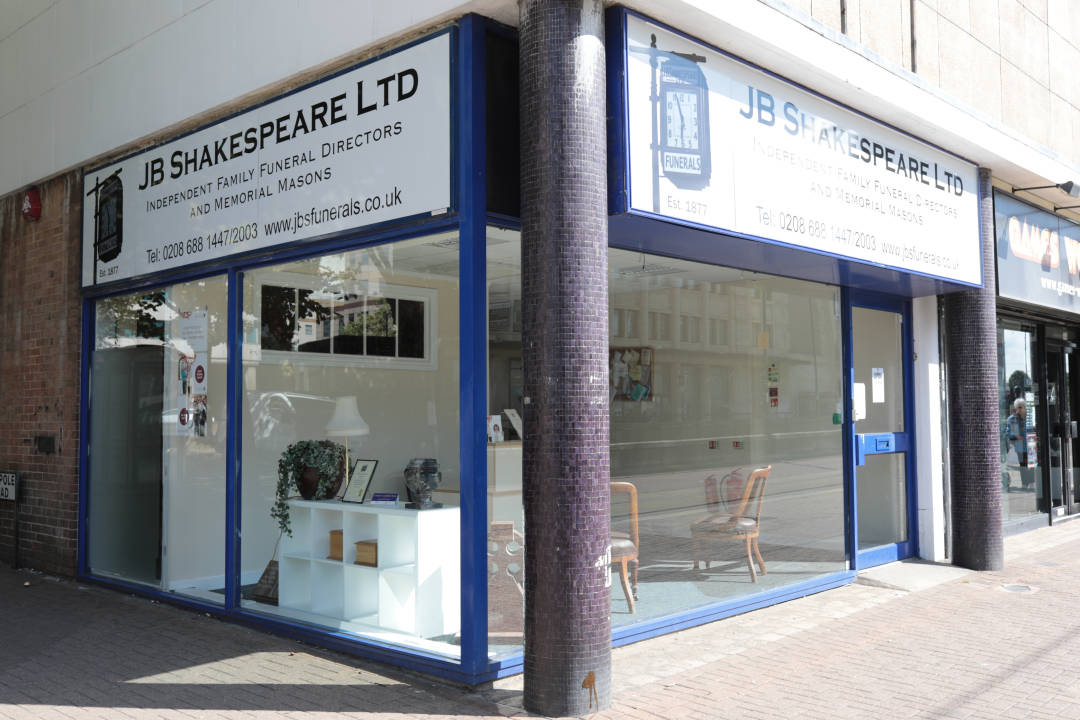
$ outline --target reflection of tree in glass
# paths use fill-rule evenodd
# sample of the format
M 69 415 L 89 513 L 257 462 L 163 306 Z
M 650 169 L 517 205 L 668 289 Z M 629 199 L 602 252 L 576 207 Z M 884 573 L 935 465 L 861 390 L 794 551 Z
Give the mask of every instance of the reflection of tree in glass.
M 1006 398 L 1007 405 L 1011 405 L 1014 400 L 1019 397 L 1023 397 L 1026 390 L 1030 388 L 1031 384 L 1031 378 L 1022 370 L 1016 370 L 1010 375 L 1007 383 Z
M 306 320 L 313 320 L 317 323 L 321 323 L 328 319 L 331 315 L 331 309 L 322 301 L 310 299 L 314 292 L 307 290 L 299 290 L 299 318 Z
M 370 300 L 368 309 L 360 315 L 360 319 L 355 320 L 345 325 L 340 334 L 346 335 L 359 336 L 364 335 L 364 315 L 367 319 L 367 335 L 371 337 L 395 337 L 397 333 L 394 310 L 390 300 L 383 298 Z
M 384 298 L 378 298 L 371 301 L 372 308 L 367 312 L 367 334 L 371 337 L 394 337 L 396 333 L 396 326 L 393 307 L 390 301 Z
M 263 285 L 262 290 L 262 312 L 261 347 L 270 350 L 291 350 L 296 323 L 295 308 L 295 290 L 292 288 Z
M 388 298 L 371 298 L 366 307 L 355 320 L 345 325 L 339 334 L 344 336 L 363 337 L 366 329 L 366 355 L 391 356 L 396 355 L 395 339 L 398 333 L 395 309 L 396 300 Z M 346 349 L 351 347 L 342 343 L 341 352 L 352 353 L 364 352 L 358 346 L 354 349 Z
M 293 350 L 296 336 L 298 318 L 314 318 L 317 323 L 329 317 L 330 311 L 318 301 L 310 298 L 313 293 L 309 290 L 299 290 L 289 287 L 262 285 L 262 330 L 261 347 L 270 350 Z
M 100 300 L 96 305 L 96 319 L 99 339 L 111 338 L 115 340 L 121 338 L 155 339 L 165 341 L 165 315 L 161 312 L 161 308 L 167 306 L 167 298 L 164 289 L 140 295 L 128 295 Z
M 369 308 L 366 313 L 367 321 L 366 334 L 367 355 L 393 357 L 396 353 L 395 341 L 397 330 L 393 301 L 385 298 L 374 298 L 369 301 Z
M 1015 388 L 1026 389 L 1030 384 L 1030 379 L 1024 370 L 1016 370 L 1009 376 L 1008 385 L 1011 388 Z

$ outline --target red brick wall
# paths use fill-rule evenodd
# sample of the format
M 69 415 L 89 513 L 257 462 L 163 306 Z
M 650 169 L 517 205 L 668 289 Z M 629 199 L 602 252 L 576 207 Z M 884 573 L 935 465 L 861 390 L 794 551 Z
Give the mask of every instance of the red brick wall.
M 80 340 L 81 336 L 80 255 L 82 195 L 80 173 L 70 173 L 39 186 L 42 203 L 41 220 L 32 223 L 21 216 L 22 192 L 0 199 L 0 470 L 16 470 L 22 474 L 19 532 L 19 564 L 59 575 L 73 575 L 76 569 L 78 498 Z M 0 505 L 0 562 L 11 563 L 14 559 L 14 504 L 3 501 Z M 34 438 L 41 436 L 55 437 L 55 452 L 39 452 Z

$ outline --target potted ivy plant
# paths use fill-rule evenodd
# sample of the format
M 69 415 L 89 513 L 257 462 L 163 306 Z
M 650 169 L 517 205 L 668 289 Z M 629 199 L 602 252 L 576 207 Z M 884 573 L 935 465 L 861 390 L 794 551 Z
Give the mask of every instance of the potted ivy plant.
M 279 459 L 275 502 L 271 509 L 271 516 L 277 520 L 281 531 L 292 536 L 288 500 L 297 492 L 306 500 L 334 498 L 340 488 L 345 471 L 346 457 L 344 446 L 329 440 L 302 440 L 289 445 Z

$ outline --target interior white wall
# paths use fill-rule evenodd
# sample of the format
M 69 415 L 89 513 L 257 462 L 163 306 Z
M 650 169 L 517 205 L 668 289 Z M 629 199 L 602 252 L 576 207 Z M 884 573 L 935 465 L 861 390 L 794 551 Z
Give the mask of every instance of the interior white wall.
M 940 380 L 940 362 L 938 333 L 937 297 L 915 298 L 912 309 L 913 361 L 913 390 L 915 421 L 915 450 L 917 478 L 917 512 L 919 556 L 924 559 L 939 562 L 945 560 L 945 525 L 943 491 L 942 392 Z
M 381 278 L 391 284 L 435 289 L 437 296 L 437 337 L 432 349 L 437 355 L 437 370 L 379 368 L 333 364 L 317 355 L 304 353 L 287 364 L 244 358 L 244 393 L 249 403 L 261 393 L 291 393 L 324 400 L 321 407 L 301 398 L 293 399 L 309 408 L 296 414 L 296 425 L 276 427 L 271 436 L 256 442 L 250 433 L 254 423 L 265 418 L 253 417 L 250 407 L 243 415 L 242 484 L 241 510 L 243 535 L 241 568 L 244 582 L 251 582 L 272 558 L 278 535 L 277 521 L 270 516 L 277 480 L 277 462 L 283 450 L 294 440 L 327 438 L 326 425 L 333 411 L 333 399 L 355 395 L 360 413 L 370 427 L 370 435 L 349 439 L 351 457 L 378 461 L 370 492 L 396 491 L 405 500 L 404 469 L 411 458 L 430 457 L 439 460 L 445 490 L 458 490 L 460 481 L 459 438 L 459 318 L 457 282 L 435 277 L 422 278 L 388 273 Z M 254 282 L 275 282 L 272 270 L 250 273 L 244 297 L 257 298 Z M 250 319 L 258 318 L 259 308 L 251 303 L 244 310 Z

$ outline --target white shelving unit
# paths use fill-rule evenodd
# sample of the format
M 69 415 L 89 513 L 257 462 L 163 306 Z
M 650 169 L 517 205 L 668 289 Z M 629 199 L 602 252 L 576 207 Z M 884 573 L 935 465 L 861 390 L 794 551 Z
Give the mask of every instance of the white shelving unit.
M 320 501 L 290 500 L 292 536 L 283 536 L 283 550 L 279 567 L 279 607 L 302 611 L 339 623 L 371 626 L 426 638 L 458 633 L 460 626 L 460 529 L 459 508 L 451 507 L 419 511 L 405 508 L 346 503 L 332 500 Z M 378 545 L 378 567 L 356 565 L 355 541 L 376 541 Z M 331 530 L 342 530 L 343 559 L 329 559 Z

